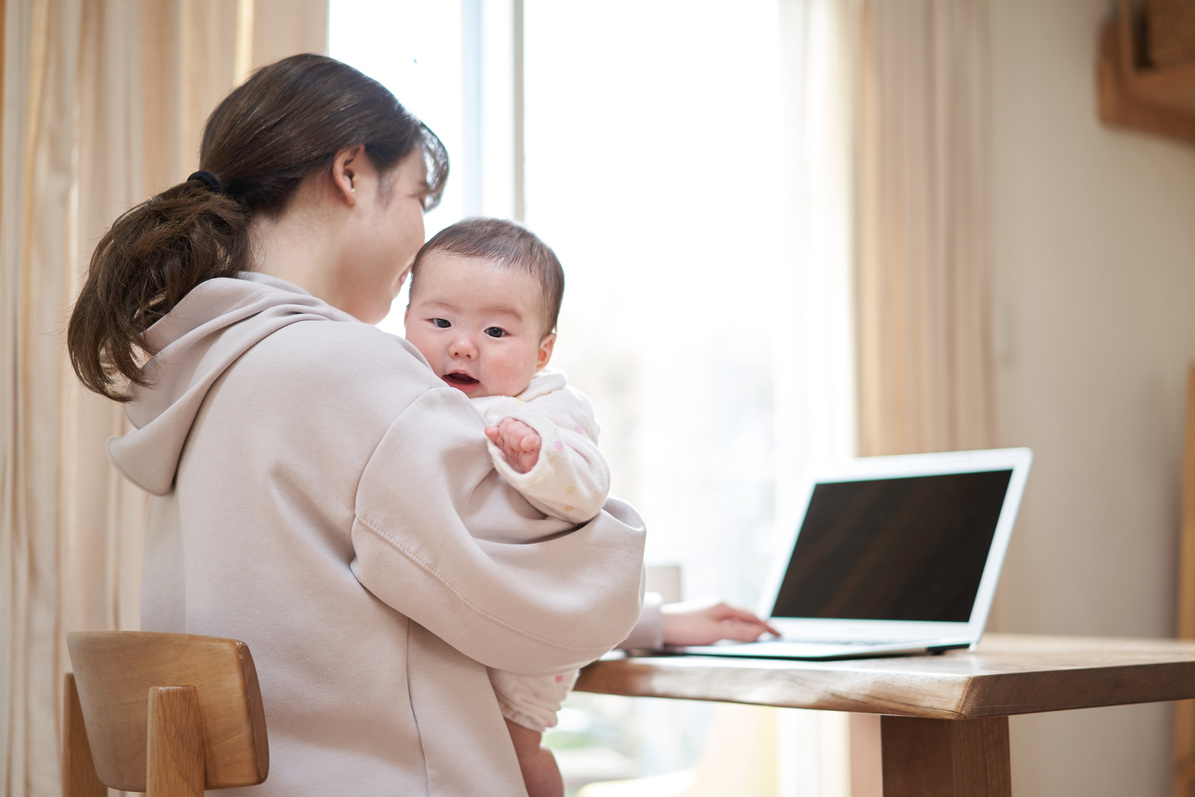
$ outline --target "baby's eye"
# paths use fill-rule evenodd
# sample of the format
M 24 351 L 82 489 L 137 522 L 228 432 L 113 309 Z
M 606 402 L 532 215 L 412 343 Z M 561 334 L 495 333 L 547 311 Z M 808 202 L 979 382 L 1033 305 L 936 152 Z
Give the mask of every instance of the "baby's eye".
M 500 338 L 505 336 L 509 333 L 502 329 L 497 327 L 489 327 L 484 330 L 485 334 L 495 338 Z
M 438 328 L 445 329 L 451 327 L 451 323 L 447 320 L 442 318 L 434 318 L 430 321 Z

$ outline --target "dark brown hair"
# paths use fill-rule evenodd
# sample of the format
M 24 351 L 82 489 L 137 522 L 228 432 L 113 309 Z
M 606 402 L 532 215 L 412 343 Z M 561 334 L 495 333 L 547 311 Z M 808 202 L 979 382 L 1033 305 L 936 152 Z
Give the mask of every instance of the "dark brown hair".
M 276 217 L 284 212 L 301 181 L 308 175 L 330 169 L 338 152 L 361 144 L 379 172 L 386 175 L 409 154 L 421 148 L 428 165 L 426 210 L 437 205 L 448 173 L 448 157 L 439 139 L 396 100 L 390 90 L 346 64 L 318 54 L 295 55 L 262 68 L 224 99 L 206 121 L 198 166 L 220 181 L 215 189 L 199 179 L 181 183 L 122 214 L 98 243 L 68 325 L 67 345 L 75 372 L 86 387 L 115 400 L 127 400 L 120 379 L 143 386 L 149 383 L 141 368 L 144 358 L 156 354 L 144 333 L 201 282 L 251 269 L 248 228 L 254 216 Z
M 414 296 L 419 266 L 429 252 L 443 251 L 465 257 L 482 258 L 495 264 L 529 273 L 539 282 L 542 292 L 541 305 L 547 324 L 543 334 L 555 331 L 564 293 L 564 271 L 554 251 L 529 229 L 513 221 L 491 218 L 471 218 L 458 222 L 443 229 L 425 243 L 414 259 L 411 272 L 410 294 Z

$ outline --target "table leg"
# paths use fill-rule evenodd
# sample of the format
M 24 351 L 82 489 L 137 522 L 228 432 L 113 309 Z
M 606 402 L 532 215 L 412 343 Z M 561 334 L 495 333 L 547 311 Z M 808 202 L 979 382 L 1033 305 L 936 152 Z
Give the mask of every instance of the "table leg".
M 999 717 L 965 720 L 945 720 L 884 716 L 881 721 L 881 745 L 884 797 L 1011 797 L 1011 774 L 1008 717 Z

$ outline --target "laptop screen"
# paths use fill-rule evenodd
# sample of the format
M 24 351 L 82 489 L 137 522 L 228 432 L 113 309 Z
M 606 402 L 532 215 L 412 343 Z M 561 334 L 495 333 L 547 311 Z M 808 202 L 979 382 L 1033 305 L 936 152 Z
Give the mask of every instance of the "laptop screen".
M 776 618 L 808 618 L 950 622 L 969 622 L 1013 470 L 997 470 L 815 484 L 772 614 Z

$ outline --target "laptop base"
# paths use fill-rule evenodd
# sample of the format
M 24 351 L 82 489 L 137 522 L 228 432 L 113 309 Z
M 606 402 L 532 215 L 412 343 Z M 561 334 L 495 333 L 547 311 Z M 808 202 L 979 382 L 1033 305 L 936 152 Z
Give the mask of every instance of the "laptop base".
M 805 642 L 781 640 L 764 640 L 755 642 L 665 648 L 662 652 L 668 654 L 752 658 L 764 658 L 819 661 L 909 655 L 941 654 L 951 650 L 971 648 L 971 643 L 966 641 L 953 642 L 934 641 L 904 641 L 885 644 L 870 642 L 861 644 L 837 642 Z

